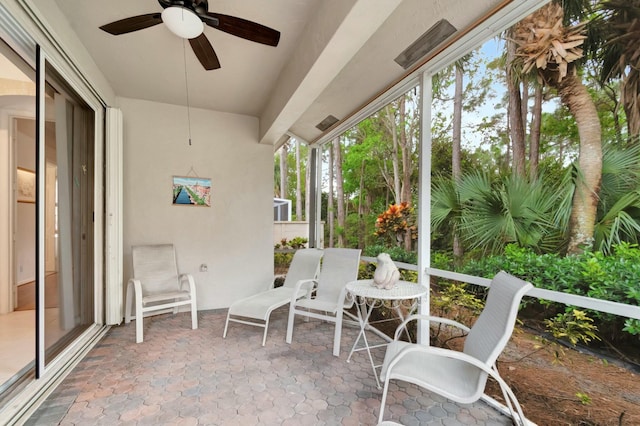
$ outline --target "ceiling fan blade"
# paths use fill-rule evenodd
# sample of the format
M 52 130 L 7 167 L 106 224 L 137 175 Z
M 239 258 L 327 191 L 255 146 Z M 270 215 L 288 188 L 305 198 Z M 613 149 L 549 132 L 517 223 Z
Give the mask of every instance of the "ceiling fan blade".
M 140 15 L 112 22 L 104 25 L 99 28 L 113 35 L 119 35 L 151 27 L 163 22 L 160 13 L 149 13 L 151 14 Z
M 211 44 L 208 40 L 204 33 L 195 38 L 189 39 L 189 42 L 196 56 L 206 70 L 219 69 L 221 66 L 217 56 Z
M 214 18 L 218 20 L 218 25 L 214 25 L 208 21 L 204 20 L 206 24 L 212 27 L 247 40 L 272 46 L 277 46 L 280 38 L 280 32 L 260 24 L 240 18 L 232 16 L 209 12 L 207 12 L 207 16 Z

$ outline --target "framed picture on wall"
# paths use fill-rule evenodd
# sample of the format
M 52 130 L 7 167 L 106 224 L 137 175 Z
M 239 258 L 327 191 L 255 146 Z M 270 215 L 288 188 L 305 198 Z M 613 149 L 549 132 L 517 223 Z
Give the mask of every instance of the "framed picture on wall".
M 209 178 L 178 176 L 173 176 L 173 205 L 205 206 L 210 208 L 211 204 L 210 200 L 211 188 L 211 179 Z
M 34 171 L 19 167 L 17 169 L 17 201 L 24 203 L 35 203 L 36 199 L 36 175 Z

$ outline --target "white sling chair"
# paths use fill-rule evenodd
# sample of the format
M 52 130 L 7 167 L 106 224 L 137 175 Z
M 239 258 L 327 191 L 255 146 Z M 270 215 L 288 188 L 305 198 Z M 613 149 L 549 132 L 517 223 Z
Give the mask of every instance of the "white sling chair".
M 395 379 L 409 382 L 459 403 L 473 403 L 483 396 L 488 375 L 492 376 L 500 386 L 512 418 L 516 424 L 527 424 L 522 410 L 514 394 L 498 373 L 495 363 L 511 336 L 515 323 L 520 302 L 524 294 L 532 288 L 531 284 L 502 271 L 493 278 L 488 293 L 484 309 L 471 329 L 455 321 L 424 315 L 411 315 L 397 328 L 394 341 L 389 344 L 382 367 L 381 378 L 384 382 L 384 386 L 379 415 L 379 423 L 383 420 L 384 407 L 390 379 Z M 413 320 L 426 320 L 458 327 L 468 333 L 466 337 L 462 352 L 406 342 L 397 340 L 407 323 Z
M 290 303 L 295 291 L 295 299 L 309 295 L 315 284 L 315 280 L 317 276 L 323 251 L 318 249 L 303 249 L 296 251 L 287 272 L 283 286 L 274 288 L 272 281 L 271 288 L 235 302 L 229 308 L 222 338 L 226 338 L 228 327 L 230 321 L 264 328 L 262 346 L 265 346 L 270 316 L 273 310 Z M 302 282 L 300 286 L 296 287 L 297 282 Z
M 178 307 L 184 305 L 191 305 L 192 329 L 198 329 L 195 281 L 192 276 L 188 274 L 178 275 L 174 248 L 172 244 L 163 244 L 161 245 L 144 245 L 132 247 L 133 271 L 133 277 L 127 283 L 125 323 L 129 323 L 132 317 L 132 310 L 135 300 L 136 342 L 139 343 L 143 341 L 143 317 L 153 311 L 168 311 L 172 308 L 174 313 L 178 313 Z
M 360 249 L 332 248 L 325 248 L 314 298 L 291 299 L 287 331 L 286 342 L 291 344 L 296 314 L 335 323 L 333 355 L 339 356 L 343 314 L 343 310 L 350 307 L 353 303 L 353 299 L 347 300 L 346 295 L 346 284 L 357 279 L 360 256 Z M 296 288 L 302 284 L 298 283 Z

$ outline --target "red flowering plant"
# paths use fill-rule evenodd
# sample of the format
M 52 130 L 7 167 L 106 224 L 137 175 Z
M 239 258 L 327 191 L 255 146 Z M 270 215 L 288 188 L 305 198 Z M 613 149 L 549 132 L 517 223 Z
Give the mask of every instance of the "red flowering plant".
M 417 239 L 417 228 L 415 224 L 415 212 L 413 207 L 407 202 L 403 202 L 399 204 L 391 204 L 387 210 L 378 216 L 375 224 L 376 228 L 375 235 L 385 240 L 386 243 L 393 244 L 400 246 L 405 242 L 405 249 L 410 249 L 410 242 Z

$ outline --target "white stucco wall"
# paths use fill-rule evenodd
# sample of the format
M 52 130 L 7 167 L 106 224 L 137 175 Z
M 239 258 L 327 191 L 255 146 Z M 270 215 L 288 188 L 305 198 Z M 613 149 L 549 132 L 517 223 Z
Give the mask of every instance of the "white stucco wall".
M 272 218 L 273 154 L 272 146 L 258 144 L 258 119 L 253 117 L 195 109 L 190 110 L 192 145 L 188 143 L 187 113 L 185 107 L 124 98 L 117 101 L 123 113 L 124 133 L 124 267 L 125 283 L 131 274 L 131 245 L 169 242 L 175 244 L 179 271 L 193 274 L 196 281 L 199 309 L 215 309 L 227 307 L 234 301 L 267 286 L 273 278 L 273 222 Z M 195 172 L 199 177 L 212 178 L 212 207 L 172 206 L 172 175 L 184 176 Z M 202 263 L 208 264 L 208 272 L 199 272 Z

